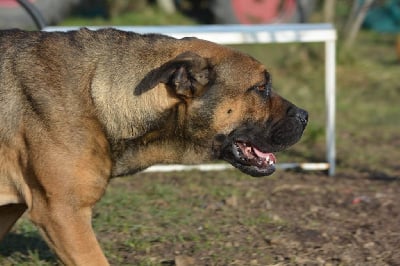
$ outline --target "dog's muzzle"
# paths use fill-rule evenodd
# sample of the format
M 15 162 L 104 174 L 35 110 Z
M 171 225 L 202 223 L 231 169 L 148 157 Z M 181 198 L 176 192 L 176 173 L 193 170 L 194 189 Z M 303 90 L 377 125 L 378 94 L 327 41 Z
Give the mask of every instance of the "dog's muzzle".
M 298 141 L 301 137 L 308 121 L 308 113 L 304 110 L 293 106 L 287 110 L 286 116 L 276 122 L 266 122 L 263 126 L 247 123 L 231 132 L 229 135 L 219 135 L 217 141 L 222 144 L 216 145 L 218 147 L 218 158 L 227 161 L 240 170 L 245 173 L 257 177 L 271 175 L 275 170 L 275 165 L 277 161 L 274 153 L 284 150 Z

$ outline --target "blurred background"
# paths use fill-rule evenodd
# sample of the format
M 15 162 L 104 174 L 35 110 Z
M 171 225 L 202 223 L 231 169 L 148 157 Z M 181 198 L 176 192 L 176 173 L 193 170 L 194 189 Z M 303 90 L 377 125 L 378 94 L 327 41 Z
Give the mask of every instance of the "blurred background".
M 356 0 L 352 1 L 336 0 L 241 0 L 166 0 L 65 0 L 61 1 L 47 0 L 0 0 L 0 28 L 10 28 L 15 27 L 29 29 L 36 27 L 34 21 L 24 8 L 24 3 L 29 3 L 35 6 L 43 16 L 44 22 L 48 25 L 80 25 L 95 24 L 124 25 L 186 24 L 211 23 L 228 24 L 297 23 L 319 20 L 337 22 L 337 16 L 349 15 L 346 21 L 348 27 L 351 19 L 359 19 L 358 23 L 363 23 L 366 27 L 385 32 L 398 32 L 400 8 L 398 0 Z M 314 13 L 322 10 L 324 17 L 315 18 Z
M 316 0 L 284 1 L 275 0 L 265 1 L 250 1 L 202 0 L 198 1 L 192 0 L 117 0 L 66 0 L 62 1 L 40 0 L 30 0 L 29 2 L 35 5 L 41 12 L 46 22 L 51 25 L 57 24 L 69 17 L 92 19 L 97 18 L 97 23 L 107 22 L 114 24 L 124 23 L 125 25 L 138 24 L 155 24 L 220 23 L 266 23 L 289 22 L 303 22 L 307 20 L 315 5 Z M 1 22 L 1 27 L 20 27 L 29 28 L 34 26 L 33 21 L 27 14 L 20 5 L 17 0 L 2 0 L 0 3 L 2 21 Z M 139 19 L 150 15 L 151 10 L 160 14 L 164 13 L 178 17 L 174 18 L 164 18 L 164 21 L 149 17 L 142 21 Z M 69 18 L 67 24 L 71 23 L 74 24 L 73 19 Z

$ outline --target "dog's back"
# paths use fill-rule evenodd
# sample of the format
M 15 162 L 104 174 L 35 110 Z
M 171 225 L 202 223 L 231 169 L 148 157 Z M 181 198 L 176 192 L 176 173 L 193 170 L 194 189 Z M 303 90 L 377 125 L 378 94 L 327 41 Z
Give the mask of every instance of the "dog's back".
M 77 58 L 81 57 L 82 49 L 75 49 L 72 47 L 80 45 L 78 41 L 73 42 L 68 40 L 69 36 L 75 36 L 75 33 L 61 33 L 30 32 L 19 30 L 5 30 L 0 32 L 0 144 L 0 151 L 5 144 L 12 145 L 12 139 L 24 131 L 33 129 L 23 129 L 24 117 L 32 117 L 32 114 L 39 115 L 46 115 L 52 111 L 47 108 L 51 98 L 56 100 L 59 97 L 67 97 L 60 88 L 67 88 L 63 91 L 68 93 L 68 89 L 74 87 L 76 81 L 67 70 L 69 68 L 81 73 L 85 73 L 85 71 L 75 66 L 71 67 L 71 64 L 79 64 Z M 75 52 L 70 51 L 69 56 L 65 56 L 68 49 L 74 49 Z
M 15 135 L 20 124 L 24 107 L 22 103 L 22 93 L 15 75 L 15 71 L 18 54 L 18 51 L 27 43 L 23 40 L 27 38 L 25 31 L 13 30 L 7 30 L 5 31 L 0 31 L 0 50 L 2 51 L 0 54 L 0 151 L 5 148 L 5 145 L 9 143 Z M 3 163 L 0 168 L 5 164 Z

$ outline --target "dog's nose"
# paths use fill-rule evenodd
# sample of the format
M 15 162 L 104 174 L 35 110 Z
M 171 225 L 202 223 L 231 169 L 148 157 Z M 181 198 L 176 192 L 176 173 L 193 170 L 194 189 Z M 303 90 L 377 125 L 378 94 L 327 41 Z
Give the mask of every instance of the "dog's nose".
M 299 108 L 296 113 L 296 118 L 305 126 L 308 122 L 308 112 L 304 110 Z
M 287 111 L 287 115 L 290 117 L 294 117 L 304 126 L 307 124 L 308 120 L 308 112 L 302 109 L 295 106 L 291 106 Z

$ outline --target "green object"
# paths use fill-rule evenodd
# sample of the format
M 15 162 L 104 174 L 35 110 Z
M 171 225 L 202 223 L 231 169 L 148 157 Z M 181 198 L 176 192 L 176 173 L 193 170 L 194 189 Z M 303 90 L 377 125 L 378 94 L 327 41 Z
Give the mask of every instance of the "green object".
M 385 32 L 400 33 L 400 0 L 391 0 L 384 3 L 384 4 L 376 7 L 372 7 L 368 12 L 365 18 L 363 26 L 366 28 L 374 30 L 380 32 Z

